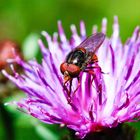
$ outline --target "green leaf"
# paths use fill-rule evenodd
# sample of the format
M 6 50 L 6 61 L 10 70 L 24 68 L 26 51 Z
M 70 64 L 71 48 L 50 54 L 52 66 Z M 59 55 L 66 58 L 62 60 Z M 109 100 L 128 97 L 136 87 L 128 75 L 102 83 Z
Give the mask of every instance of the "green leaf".
M 36 130 L 36 131 L 41 138 L 45 140 L 58 140 L 59 139 L 57 134 L 56 134 L 52 131 L 46 127 L 44 127 L 40 124 L 37 124 L 35 128 Z

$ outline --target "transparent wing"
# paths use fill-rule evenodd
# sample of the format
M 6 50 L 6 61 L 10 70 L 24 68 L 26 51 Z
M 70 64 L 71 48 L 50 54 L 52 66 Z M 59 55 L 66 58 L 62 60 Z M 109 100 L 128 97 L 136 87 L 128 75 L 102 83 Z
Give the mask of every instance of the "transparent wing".
M 105 38 L 105 35 L 102 33 L 97 33 L 95 34 L 94 34 L 88 37 L 79 45 L 78 44 L 78 48 L 82 48 L 82 47 L 89 51 L 90 52 L 91 52 L 95 53 L 101 45 L 103 42 Z

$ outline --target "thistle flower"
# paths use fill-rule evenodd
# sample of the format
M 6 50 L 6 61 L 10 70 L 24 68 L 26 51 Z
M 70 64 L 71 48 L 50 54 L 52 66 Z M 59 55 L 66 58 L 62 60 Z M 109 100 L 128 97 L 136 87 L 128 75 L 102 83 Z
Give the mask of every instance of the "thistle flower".
M 68 96 L 66 91 L 63 86 L 63 76 L 60 71 L 60 66 L 69 52 L 78 45 L 86 38 L 86 32 L 84 23 L 80 21 L 80 35 L 78 35 L 76 28 L 73 24 L 71 27 L 72 35 L 69 41 L 66 37 L 60 21 L 58 23 L 58 34 L 60 38 L 59 42 L 55 32 L 52 38 L 48 33 L 43 31 L 42 33 L 45 37 L 48 43 L 48 47 L 47 49 L 41 40 L 39 40 L 39 44 L 43 55 L 42 63 L 38 64 L 36 60 L 33 60 L 26 62 L 17 57 L 16 62 L 22 66 L 24 70 L 24 74 L 19 74 L 13 70 L 16 76 L 11 76 L 5 71 L 2 73 L 6 76 L 18 86 L 22 90 L 27 94 L 26 98 L 16 103 L 19 108 L 23 108 L 27 113 L 40 120 L 46 123 L 53 124 L 59 124 L 64 125 L 76 131 L 76 135 L 82 138 L 89 132 L 98 132 L 105 128 L 110 128 L 115 127 L 121 123 L 137 121 L 140 115 L 140 106 L 139 102 L 140 98 L 140 67 L 139 63 L 140 57 L 140 42 L 139 27 L 136 27 L 132 36 L 123 44 L 121 41 L 119 34 L 119 26 L 117 17 L 114 17 L 113 34 L 109 39 L 107 36 L 104 42 L 97 52 L 98 60 L 97 64 L 102 69 L 95 69 L 95 77 L 92 82 L 92 75 L 87 73 L 81 72 L 80 77 L 80 85 L 75 93 L 73 93 L 77 87 L 77 81 L 75 78 L 72 84 L 71 103 L 68 102 Z M 101 31 L 102 33 L 106 34 L 107 26 L 107 20 L 103 19 Z M 97 32 L 96 25 L 93 28 L 93 33 Z

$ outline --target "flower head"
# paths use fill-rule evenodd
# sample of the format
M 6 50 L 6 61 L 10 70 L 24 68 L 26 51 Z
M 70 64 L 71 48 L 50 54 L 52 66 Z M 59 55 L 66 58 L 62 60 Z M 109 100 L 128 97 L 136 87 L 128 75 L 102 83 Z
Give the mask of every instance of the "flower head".
M 108 127 L 111 128 L 116 126 L 121 123 L 135 121 L 140 115 L 140 102 L 139 104 L 140 96 L 140 67 L 139 63 L 140 57 L 140 42 L 139 27 L 136 27 L 132 36 L 123 44 L 121 41 L 119 34 L 119 26 L 117 17 L 114 17 L 113 33 L 110 38 L 107 37 L 96 54 L 98 57 L 98 62 L 93 65 L 101 67 L 94 70 L 95 74 L 94 77 L 90 73 L 80 72 L 80 84 L 77 89 L 78 82 L 76 78 L 74 78 L 71 88 L 71 103 L 68 102 L 68 95 L 63 85 L 63 76 L 60 70 L 60 65 L 65 59 L 68 53 L 78 45 L 86 38 L 86 32 L 84 23 L 80 21 L 80 35 L 78 35 L 75 25 L 71 25 L 72 35 L 69 41 L 66 37 L 60 21 L 58 23 L 58 34 L 60 38 L 59 42 L 56 33 L 52 37 L 46 32 L 42 32 L 48 43 L 48 48 L 46 48 L 41 40 L 38 41 L 43 55 L 42 63 L 38 64 L 36 60 L 33 60 L 26 62 L 17 57 L 15 61 L 24 68 L 24 74 L 19 74 L 13 70 L 16 76 L 11 76 L 4 71 L 3 74 L 16 84 L 16 85 L 27 94 L 26 98 L 16 103 L 19 107 L 24 109 L 31 115 L 46 123 L 55 124 L 53 123 L 65 125 L 76 131 L 76 135 L 83 137 L 89 132 L 100 131 L 104 128 Z M 103 19 L 101 31 L 102 33 L 106 34 L 107 26 L 107 20 Z M 97 29 L 94 25 L 93 29 L 93 33 L 97 33 Z M 68 82 L 67 88 L 68 90 L 69 84 Z

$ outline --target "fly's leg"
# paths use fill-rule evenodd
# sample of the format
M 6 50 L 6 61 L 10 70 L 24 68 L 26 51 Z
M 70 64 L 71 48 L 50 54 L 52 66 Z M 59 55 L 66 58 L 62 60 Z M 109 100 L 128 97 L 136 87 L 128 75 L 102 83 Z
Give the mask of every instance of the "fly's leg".
M 73 93 L 74 95 L 78 89 L 80 85 L 80 77 L 77 77 L 78 84 L 76 88 Z
M 86 72 L 92 75 L 92 76 L 91 85 L 95 77 L 95 73 L 93 69 L 85 69 L 84 72 Z
M 70 88 L 68 89 L 66 84 L 67 84 L 69 81 L 71 86 L 72 80 L 71 78 L 66 80 L 64 78 L 63 87 L 64 89 L 67 93 L 69 97 L 71 89 Z M 70 90 L 69 91 L 69 89 L 70 89 Z
M 89 66 L 85 68 L 87 69 L 85 70 L 89 70 L 93 69 L 91 70 L 95 69 L 99 69 L 102 74 L 110 74 L 106 72 L 103 72 L 101 68 L 102 67 L 96 66 Z
M 89 70 L 90 72 L 90 70 L 94 71 L 94 69 L 98 69 L 102 72 L 100 73 L 105 73 L 103 72 L 102 71 L 100 66 L 89 66 L 85 68 L 87 69 L 85 70 Z M 92 72 L 91 73 L 92 75 Z
M 95 85 L 97 89 L 97 92 L 99 96 L 99 105 L 103 104 L 102 103 L 102 85 L 97 82 L 97 78 L 93 69 L 93 68 L 96 68 L 94 67 L 92 67 L 92 69 L 87 69 L 83 71 L 86 72 L 92 75 L 93 76 L 91 80 L 91 85 L 94 79 L 95 83 Z M 101 71 L 101 68 L 100 67 L 95 67 L 97 68 L 99 68 Z M 89 67 L 88 66 L 88 68 L 89 68 Z
M 67 100 L 70 105 L 71 101 L 71 97 L 72 85 L 72 80 L 74 79 L 70 78 L 68 79 L 64 79 L 63 86 L 63 87 L 66 92 L 68 96 L 67 95 Z M 68 88 L 67 86 L 68 83 Z
M 71 101 L 71 96 L 73 96 L 77 91 L 80 85 L 80 80 L 79 75 L 77 78 L 78 84 L 75 90 L 72 92 L 72 83 L 73 79 L 72 78 L 68 80 L 63 83 L 63 87 L 67 94 L 68 95 L 67 100 L 70 105 Z M 68 86 L 66 85 L 68 82 Z M 74 94 L 71 94 L 72 93 Z
M 69 88 L 68 96 L 70 97 L 72 89 L 72 79 L 70 79 Z

